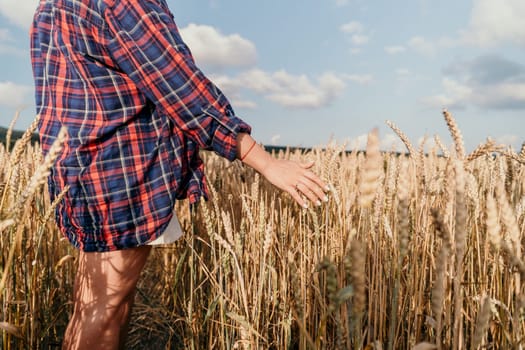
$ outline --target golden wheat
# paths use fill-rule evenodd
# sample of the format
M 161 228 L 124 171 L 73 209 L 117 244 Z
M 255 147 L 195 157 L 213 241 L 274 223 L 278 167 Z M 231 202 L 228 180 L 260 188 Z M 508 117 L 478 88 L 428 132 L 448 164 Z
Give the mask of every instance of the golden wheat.
M 314 158 L 315 169 L 333 189 L 327 204 L 305 210 L 297 206 L 287 194 L 279 192 L 256 173 L 238 162 L 230 163 L 212 154 L 204 153 L 212 200 L 190 209 L 186 202 L 177 202 L 176 211 L 186 235 L 174 245 L 155 247 L 140 282 L 128 342 L 129 349 L 301 349 L 381 348 L 400 349 L 519 348 L 525 329 L 522 311 L 525 297 L 521 281 L 525 276 L 525 264 L 522 257 L 525 215 L 525 164 L 523 147 L 518 154 L 489 140 L 467 155 L 460 131 L 450 113 L 444 113 L 454 141 L 455 152 L 450 152 L 435 135 L 435 147 L 426 154 L 423 141 L 416 152 L 407 136 L 389 122 L 405 144 L 411 156 L 379 152 L 377 133 L 371 133 L 367 152 L 345 152 L 345 145 L 335 144 L 305 152 L 287 150 L 273 156 L 303 161 Z M 0 146 L 0 228 L 2 311 L 0 320 L 1 342 L 3 349 L 48 349 L 59 345 L 68 319 L 77 253 L 61 235 L 51 218 L 68 188 L 50 203 L 45 180 L 66 136 L 65 132 L 45 160 L 36 145 L 31 145 L 26 138 L 11 148 Z

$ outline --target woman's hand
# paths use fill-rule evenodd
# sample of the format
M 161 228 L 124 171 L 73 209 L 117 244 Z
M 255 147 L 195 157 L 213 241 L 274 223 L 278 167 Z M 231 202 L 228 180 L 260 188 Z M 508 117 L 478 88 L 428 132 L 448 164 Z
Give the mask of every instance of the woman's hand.
M 310 170 L 314 164 L 313 162 L 303 164 L 289 160 L 275 159 L 269 154 L 252 139 L 250 135 L 242 133 L 237 136 L 238 146 L 238 158 L 248 165 L 252 167 L 262 175 L 275 186 L 289 193 L 299 205 L 306 208 L 309 205 L 302 195 L 316 205 L 322 205 L 320 204 L 329 200 L 325 192 L 330 188 L 315 174 Z
M 318 206 L 323 202 L 328 202 L 328 197 L 325 192 L 330 188 L 315 174 L 310 170 L 315 162 L 305 163 L 299 163 L 288 160 L 272 159 L 260 173 L 275 186 L 289 193 L 297 203 L 306 208 L 308 204 L 301 195 L 302 194 L 310 201 Z

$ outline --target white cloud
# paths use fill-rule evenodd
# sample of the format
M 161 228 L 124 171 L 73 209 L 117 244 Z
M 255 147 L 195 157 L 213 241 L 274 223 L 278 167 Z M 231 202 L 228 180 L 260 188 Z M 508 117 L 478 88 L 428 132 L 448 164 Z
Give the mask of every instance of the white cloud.
M 414 36 L 408 40 L 405 48 L 411 49 L 417 53 L 426 56 L 433 56 L 437 54 L 440 50 L 453 48 L 458 46 L 459 42 L 457 39 L 452 39 L 448 37 L 442 37 L 435 39 L 430 39 L 417 35 L 419 36 Z M 391 50 L 390 54 L 395 53 L 399 53 Z
M 360 33 L 362 32 L 364 28 L 362 24 L 360 22 L 356 21 L 353 21 L 349 22 L 340 26 L 340 30 L 345 33 L 351 34 Z
M 365 32 L 363 24 L 357 21 L 352 21 L 347 23 L 340 26 L 340 31 L 350 36 L 350 42 L 354 45 L 361 46 L 369 42 L 369 36 Z
M 38 0 L 26 0 L 22 1 L 18 0 L 0 0 L 0 14 L 6 17 L 9 21 L 22 28 L 28 29 L 31 23 L 33 15 L 38 4 Z
M 14 41 L 9 29 L 7 28 L 0 28 L 0 42 L 10 42 Z
M 19 108 L 26 104 L 30 103 L 31 94 L 33 90 L 32 86 L 23 85 L 14 83 L 10 81 L 4 81 L 0 83 L 0 106 L 8 107 L 13 108 Z
M 276 134 L 271 137 L 271 144 L 273 145 L 277 145 L 279 140 L 281 139 L 281 135 L 280 134 Z
M 471 99 L 472 93 L 472 89 L 465 85 L 451 78 L 446 77 L 442 79 L 442 87 L 445 92 L 424 98 L 423 98 L 422 102 L 427 105 L 433 108 L 442 108 L 455 109 L 457 110 L 465 108 L 465 103 Z
M 399 77 L 401 78 L 405 77 L 410 76 L 411 73 L 409 69 L 405 68 L 399 68 L 395 70 L 395 74 Z
M 512 135 L 508 134 L 510 135 L 503 135 L 495 137 L 495 139 L 494 139 L 497 144 L 510 145 L 515 145 L 522 141 L 517 135 Z
M 292 108 L 320 108 L 330 104 L 343 90 L 346 86 L 344 79 L 337 76 L 333 73 L 325 73 L 315 79 L 312 79 L 305 75 L 292 75 L 283 70 L 271 73 L 258 69 L 252 69 L 241 73 L 234 77 L 220 76 L 212 78 L 222 90 L 238 93 L 243 89 L 251 90 L 267 99 L 285 107 Z
M 436 49 L 435 44 L 431 42 L 423 37 L 419 36 L 416 36 L 411 38 L 408 42 L 408 46 L 413 49 L 417 52 L 424 55 L 432 55 L 434 54 Z
M 255 109 L 258 105 L 253 101 L 251 101 L 244 98 L 241 93 L 242 87 L 238 82 L 231 78 L 225 75 L 215 75 L 211 74 L 210 78 L 225 94 L 235 109 L 241 108 L 244 109 Z
M 393 133 L 390 133 L 380 137 L 380 149 L 384 151 L 404 151 L 405 147 L 403 143 L 397 135 Z M 354 150 L 365 150 L 367 145 L 368 134 L 363 134 L 351 139 L 348 141 L 349 149 Z
M 366 85 L 372 83 L 374 78 L 371 74 L 346 74 L 342 76 L 345 79 L 362 85 Z
M 18 56 L 22 56 L 24 57 L 28 55 L 28 51 L 18 48 L 12 45 L 5 45 L 1 43 L 0 44 L 0 54 L 14 55 Z
M 353 44 L 358 46 L 366 44 L 369 40 L 369 37 L 365 35 L 359 34 L 353 34 L 351 37 L 351 41 Z
M 386 46 L 384 49 L 386 53 L 393 55 L 396 54 L 402 53 L 406 51 L 406 48 L 403 46 Z
M 207 66 L 213 68 L 240 67 L 253 66 L 256 62 L 257 54 L 255 45 L 250 41 L 242 37 L 238 34 L 225 35 L 213 27 L 205 25 L 198 25 L 193 23 L 180 30 L 181 35 L 190 48 L 198 65 Z
M 295 108 L 321 108 L 331 103 L 342 91 L 346 85 L 343 80 L 330 73 L 326 73 L 317 78 L 317 83 L 312 82 L 308 77 L 303 75 L 299 76 L 294 76 L 282 71 L 273 74 L 273 78 L 277 81 L 277 90 L 271 92 L 268 96 L 269 99 L 286 107 Z
M 505 43 L 509 43 L 525 47 L 525 27 L 523 24 L 523 18 L 525 18 L 525 1 L 521 0 L 472 0 L 472 7 L 469 22 L 464 29 L 458 31 L 456 35 L 452 37 L 442 37 L 435 39 L 430 39 L 419 36 L 412 37 L 407 43 L 408 47 L 421 54 L 429 56 L 435 55 L 441 49 L 447 49 L 462 46 L 494 47 Z
M 9 29 L 5 28 L 0 28 L 0 54 L 6 54 L 11 55 L 24 56 L 29 55 L 27 51 L 14 46 L 15 41 Z
M 362 150 L 366 149 L 366 147 L 368 136 L 367 134 L 363 134 L 349 140 L 348 143 L 349 149 L 354 150 Z
M 348 4 L 349 4 L 350 1 L 348 0 L 335 0 L 336 5 L 340 7 L 344 6 Z
M 490 46 L 504 42 L 508 42 L 521 45 L 525 45 L 525 27 L 523 23 L 523 18 L 525 18 L 525 1 L 521 0 L 474 0 L 469 24 L 466 30 L 462 34 L 462 39 L 465 43 L 483 46 Z
M 443 92 L 425 99 L 425 103 L 434 107 L 461 108 L 471 105 L 486 109 L 525 109 L 525 65 L 511 61 L 497 55 L 487 55 L 478 57 L 472 60 L 455 62 L 444 70 L 445 75 L 442 81 Z
M 257 105 L 255 102 L 243 99 L 240 96 L 234 95 L 232 98 L 233 103 L 236 108 L 249 109 L 254 109 L 258 106 Z
M 515 109 L 513 108 L 521 109 L 525 108 L 525 82 L 506 82 L 485 87 L 484 91 L 481 91 L 482 94 L 476 96 L 476 98 L 473 102 L 483 107 L 500 109 Z

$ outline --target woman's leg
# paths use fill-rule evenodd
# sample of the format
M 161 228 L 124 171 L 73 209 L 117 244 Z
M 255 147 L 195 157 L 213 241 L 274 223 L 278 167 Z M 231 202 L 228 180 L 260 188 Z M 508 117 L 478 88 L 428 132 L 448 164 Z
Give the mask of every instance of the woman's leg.
M 88 253 L 80 252 L 79 261 L 74 290 L 74 311 L 66 331 L 63 344 L 63 349 L 90 349 L 114 349 L 123 348 L 126 337 L 128 323 L 131 309 L 134 299 L 136 285 L 151 249 L 151 245 L 111 252 L 97 253 Z

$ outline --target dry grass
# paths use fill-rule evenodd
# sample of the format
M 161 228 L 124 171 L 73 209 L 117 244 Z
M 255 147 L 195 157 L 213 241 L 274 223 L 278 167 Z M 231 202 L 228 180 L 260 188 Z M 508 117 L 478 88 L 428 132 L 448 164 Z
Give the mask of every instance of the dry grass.
M 400 129 L 390 124 L 402 136 L 411 156 L 377 152 L 377 132 L 370 133 L 368 158 L 364 152 L 343 153 L 344 145 L 333 145 L 304 154 L 287 152 L 274 155 L 283 158 L 316 160 L 317 171 L 333 188 L 328 205 L 303 209 L 238 162 L 231 164 L 211 154 L 206 155 L 209 182 L 214 192 L 212 201 L 201 204 L 191 217 L 186 203 L 178 203 L 177 211 L 187 235 L 173 246 L 155 248 L 140 283 L 128 344 L 131 349 L 311 349 L 372 348 L 407 349 L 522 348 L 525 326 L 523 318 L 525 264 L 522 258 L 525 212 L 525 150 L 516 153 L 489 140 L 467 156 L 459 129 L 449 111 L 444 113 L 455 144 L 447 149 L 436 136 L 438 147 L 427 153 L 415 150 Z M 51 218 L 53 206 L 41 181 L 53 159 L 41 159 L 37 145 L 29 145 L 27 137 L 8 149 L 0 144 L 0 217 L 1 281 L 1 344 L 4 349 L 39 349 L 58 348 L 69 314 L 76 252 L 61 238 Z

